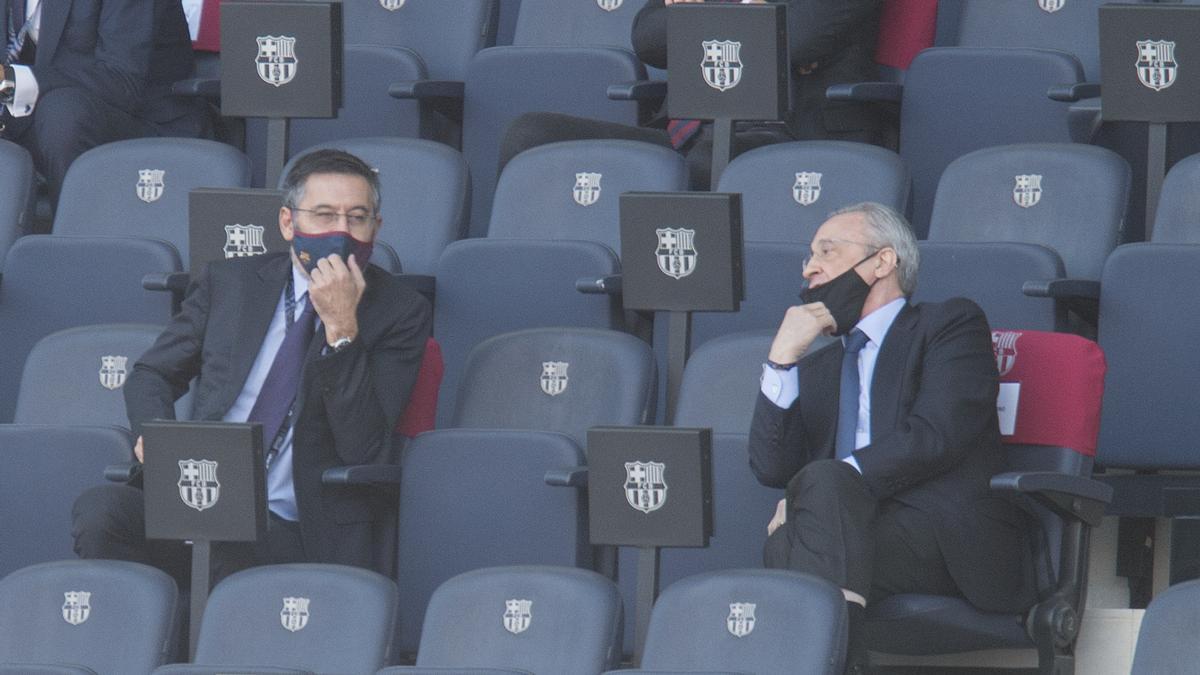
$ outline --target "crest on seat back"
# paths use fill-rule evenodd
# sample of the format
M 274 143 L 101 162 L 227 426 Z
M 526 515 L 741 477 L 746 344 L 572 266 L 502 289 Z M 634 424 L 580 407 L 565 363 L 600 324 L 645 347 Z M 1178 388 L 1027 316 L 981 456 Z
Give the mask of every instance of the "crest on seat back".
M 1152 40 L 1137 41 L 1138 60 L 1136 65 L 1139 81 L 1145 86 L 1156 91 L 1161 91 L 1171 86 L 1175 82 L 1178 65 L 1175 60 L 1174 54 L 1176 43 L 1172 41 Z
M 603 10 L 610 12 L 616 10 L 623 4 L 624 0 L 596 0 L 598 6 Z
M 207 460 L 190 460 L 179 460 L 180 476 L 178 483 L 180 497 L 184 504 L 198 511 L 203 511 L 216 505 L 220 495 L 220 484 L 217 476 L 218 462 Z
M 730 634 L 737 638 L 742 638 L 751 633 L 754 629 L 756 621 L 755 615 L 756 603 L 730 603 L 730 612 L 726 620 L 727 628 Z
M 297 632 L 306 627 L 309 619 L 309 607 L 311 599 L 302 597 L 284 597 L 280 617 L 281 625 L 290 632 Z
M 703 51 L 702 70 L 705 82 L 711 87 L 723 92 L 733 88 L 739 84 L 742 74 L 743 65 L 740 60 L 740 53 L 741 43 L 736 41 L 720 40 L 709 40 L 702 42 Z
M 510 599 L 505 601 L 505 611 L 502 617 L 503 626 L 509 632 L 515 635 L 525 632 L 530 627 L 532 620 L 532 601 L 525 599 Z
M 153 203 L 162 197 L 165 187 L 164 182 L 165 170 L 147 169 L 138 170 L 139 177 L 136 186 L 136 193 L 139 199 L 146 203 Z
M 680 279 L 689 275 L 695 270 L 698 255 L 695 246 L 695 230 L 682 228 L 658 228 L 656 232 L 658 239 L 658 247 L 656 251 L 657 263 L 661 272 L 675 279 Z
M 407 0 L 379 0 L 381 6 L 388 11 L 395 11 L 403 7 L 406 1 Z
M 62 617 L 69 624 L 75 626 L 79 625 L 87 621 L 90 615 L 90 600 L 91 592 L 83 591 L 68 591 L 64 593 L 64 603 L 62 607 Z
M 820 198 L 821 190 L 821 179 L 823 174 L 818 172 L 797 172 L 795 175 L 795 182 L 792 188 L 793 199 L 802 206 L 809 206 L 813 204 Z
M 263 81 L 276 87 L 282 86 L 292 81 L 295 77 L 298 65 L 298 60 L 296 56 L 296 38 L 288 36 L 268 36 L 257 36 L 258 52 L 256 59 L 257 72 Z
M 999 376 L 1003 377 L 1009 373 L 1015 365 L 1017 354 L 1016 343 L 1023 333 L 1014 331 L 993 331 L 992 336 L 993 349 Z
M 1038 4 L 1041 9 L 1048 13 L 1052 13 L 1061 9 L 1065 4 L 1066 0 L 1038 0 Z
M 1013 201 L 1022 208 L 1031 208 L 1039 203 L 1042 195 L 1042 175 L 1034 174 L 1027 174 L 1014 176 Z
M 581 172 L 575 174 L 576 180 L 573 190 L 573 198 L 575 202 L 581 206 L 589 206 L 597 202 L 601 193 L 601 182 L 602 174 L 593 172 Z
M 665 504 L 668 488 L 664 477 L 666 465 L 660 462 L 644 462 L 636 461 L 624 463 L 627 474 L 624 486 L 627 502 L 632 508 L 647 514 L 657 510 Z
M 115 390 L 120 388 L 124 383 L 126 379 L 126 366 L 128 357 L 124 356 L 110 355 L 101 357 L 102 364 L 99 373 L 99 379 L 102 386 L 109 390 Z

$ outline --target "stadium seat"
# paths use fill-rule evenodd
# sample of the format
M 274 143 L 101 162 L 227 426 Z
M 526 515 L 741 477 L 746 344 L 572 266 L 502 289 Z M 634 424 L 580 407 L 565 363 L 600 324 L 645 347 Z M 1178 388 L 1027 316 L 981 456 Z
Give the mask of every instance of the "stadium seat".
M 32 225 L 32 210 L 35 186 L 32 158 L 24 148 L 12 142 L 0 140 L 0 261 L 2 261 L 8 250 L 17 238 L 29 232 Z
M 548 46 L 552 45 L 571 46 L 603 46 L 632 49 L 631 36 L 634 17 L 645 4 L 645 0 L 521 0 L 513 41 L 514 45 Z
M 407 274 L 431 275 L 435 273 L 438 258 L 448 244 L 466 234 L 470 191 L 470 180 L 465 162 L 460 153 L 441 143 L 417 139 L 371 137 L 367 138 L 346 138 L 313 145 L 309 150 L 332 148 L 344 150 L 361 158 L 378 172 L 381 184 L 383 224 L 375 243 L 387 245 L 398 254 L 401 271 Z M 284 177 L 303 153 L 291 159 L 283 173 Z
M 471 57 L 479 50 L 494 45 L 498 5 L 512 4 L 510 0 L 501 3 L 494 0 L 447 0 L 425 1 L 373 0 L 369 2 L 344 3 L 343 20 L 345 34 L 356 44 L 383 45 L 411 49 L 419 55 L 429 77 L 440 80 L 463 80 Z
M 1200 581 L 1194 580 L 1169 587 L 1157 595 L 1147 608 L 1141 623 L 1136 645 L 1131 675 L 1181 675 L 1194 671 L 1200 658 L 1200 645 L 1194 638 L 1194 627 L 1200 623 Z
M 1003 394 L 1006 389 L 1016 390 L 1011 430 L 1001 423 L 1005 473 L 992 477 L 991 489 L 1011 496 L 1026 512 L 1032 524 L 1030 542 L 1038 585 L 1038 603 L 1019 615 L 980 612 L 961 597 L 909 594 L 894 595 L 868 605 L 867 642 L 873 652 L 910 655 L 944 654 L 989 649 L 1038 649 L 1039 673 L 1073 672 L 1075 639 L 1084 607 L 1090 527 L 1098 525 L 1113 491 L 1106 486 L 1090 479 L 1099 429 L 1101 399 L 1104 392 L 1105 354 L 1095 343 L 1075 335 L 1030 331 L 993 331 L 992 339 Z
M 585 520 L 584 496 L 570 479 L 547 484 L 547 472 L 565 476 L 585 463 L 583 452 L 569 436 L 548 432 L 446 429 L 421 434 L 408 445 L 402 464 L 398 535 L 399 625 L 396 643 L 403 653 L 415 652 L 421 639 L 422 616 L 435 589 L 446 580 L 463 572 L 493 566 L 535 564 L 588 568 L 591 564 Z
M 1171 167 L 1163 183 L 1153 227 L 1151 241 L 1158 243 L 1183 244 L 1193 244 L 1200 243 L 1200 194 L 1195 190 L 1195 186 L 1200 179 L 1200 153 L 1183 159 Z
M 354 567 L 317 564 L 289 564 L 256 567 L 230 575 L 216 586 L 206 605 L 192 664 L 171 664 L 154 671 L 162 675 L 195 675 L 215 673 L 285 672 L 372 674 L 385 664 L 396 613 L 395 582 L 375 573 Z
M 4 468 L 0 472 L 0 577 L 22 567 L 37 563 L 74 558 L 71 530 L 73 500 L 86 489 L 103 483 L 104 468 L 111 464 L 129 461 L 132 457 L 133 438 L 127 430 L 111 426 L 56 426 L 13 424 L 0 424 L 0 460 Z
M 136 563 L 100 560 L 80 561 L 73 560 L 40 564 L 18 570 L 0 580 L 0 660 L 0 673 L 97 673 L 148 674 L 174 651 L 178 628 L 178 593 L 174 579 L 158 569 Z M 32 664 L 43 664 L 41 670 Z
M 809 575 L 781 570 L 750 569 L 708 573 L 683 579 L 666 588 L 653 608 L 640 671 L 610 671 L 608 675 L 657 672 L 752 672 L 758 675 L 836 675 L 842 673 L 847 635 L 846 603 L 840 590 L 831 583 Z
M 200 139 L 172 138 L 141 138 L 106 144 L 89 150 L 73 162 L 65 178 L 53 226 L 53 233 L 59 235 L 108 236 L 133 236 L 164 240 L 175 246 L 184 261 L 189 256 L 189 191 L 202 187 L 249 187 L 249 162 L 242 153 L 226 144 Z
M 656 381 L 655 359 L 647 343 L 624 333 L 591 328 L 534 328 L 495 336 L 480 343 L 470 354 L 463 369 L 451 427 L 462 428 L 522 429 L 560 432 L 573 438 L 581 447 L 586 445 L 587 429 L 600 425 L 634 425 L 652 423 Z
M 621 327 L 620 306 L 608 295 L 582 294 L 576 290 L 576 282 L 583 277 L 599 278 L 619 274 L 620 266 L 615 253 L 605 246 L 591 242 L 566 241 L 468 239 L 450 244 L 440 258 L 437 272 L 434 329 L 445 355 L 446 369 L 438 405 L 439 425 L 448 423 L 454 410 L 454 401 L 463 365 L 471 349 L 490 336 L 532 327 L 565 326 L 615 329 Z
M 12 421 L 20 377 L 27 355 L 37 341 L 50 333 L 70 327 L 113 322 L 162 323 L 170 317 L 171 299 L 168 295 L 142 290 L 142 276 L 151 273 L 180 271 L 180 259 L 174 247 L 163 241 L 122 237 L 74 237 L 51 235 L 33 235 L 21 238 L 9 251 L 0 288 L 0 343 L 5 347 L 0 353 L 0 422 Z
M 506 165 L 498 181 L 487 236 L 491 238 L 530 238 L 583 240 L 600 242 L 620 252 L 620 194 L 631 191 L 652 192 L 686 191 L 688 186 L 687 167 L 682 156 L 669 148 L 643 142 L 619 140 L 583 140 L 553 143 L 535 147 L 520 153 Z
M 611 581 L 591 571 L 561 567 L 519 566 L 481 569 L 458 575 L 439 586 L 429 601 L 415 668 L 396 667 L 381 671 L 380 675 L 409 675 L 444 668 L 459 672 L 474 672 L 473 668 L 504 668 L 511 672 L 552 673 L 556 675 L 590 675 L 615 666 L 620 656 L 622 612 L 621 599 Z

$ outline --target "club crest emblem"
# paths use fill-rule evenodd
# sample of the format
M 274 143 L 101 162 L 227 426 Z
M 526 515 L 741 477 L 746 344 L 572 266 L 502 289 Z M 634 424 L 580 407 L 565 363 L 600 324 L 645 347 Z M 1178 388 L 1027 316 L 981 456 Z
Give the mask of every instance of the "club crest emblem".
M 206 460 L 179 460 L 180 476 L 178 483 L 180 496 L 184 504 L 200 512 L 215 505 L 219 499 L 220 487 L 217 477 L 218 462 Z
M 586 207 L 591 205 L 597 202 L 600 196 L 601 190 L 600 182 L 602 177 L 600 173 L 583 172 L 575 174 L 576 180 L 573 190 L 573 197 L 575 202 L 580 205 Z
M 742 64 L 740 60 L 740 41 L 702 41 L 704 56 L 702 63 L 702 69 L 705 82 L 711 87 L 723 92 L 737 86 L 740 81 L 742 72 Z
M 993 331 L 992 336 L 993 349 L 999 376 L 1003 377 L 1009 373 L 1014 366 L 1017 357 L 1016 342 L 1023 333 L 1011 331 Z
M 64 593 L 64 603 L 62 607 L 62 615 L 64 620 L 71 625 L 79 625 L 88 620 L 90 613 L 90 598 L 91 592 L 81 591 L 69 591 Z
M 395 11 L 403 7 L 406 1 L 407 0 L 379 0 L 381 6 L 388 11 Z
M 749 634 L 754 630 L 755 624 L 755 614 L 756 604 L 752 603 L 730 603 L 730 613 L 727 618 L 727 629 L 735 638 L 742 638 Z
M 531 609 L 532 601 L 523 599 L 511 599 L 505 601 L 506 608 L 503 617 L 503 624 L 505 629 L 509 632 L 515 635 L 519 634 L 525 631 L 530 627 L 532 618 L 531 613 Z
M 120 388 L 124 384 L 126 377 L 126 366 L 128 357 L 111 355 L 101 357 L 102 364 L 99 373 L 100 382 L 103 387 L 109 390 L 115 390 Z
M 542 362 L 543 369 L 540 379 L 541 388 L 544 393 L 550 396 L 556 396 L 565 392 L 568 385 L 569 379 L 567 372 L 569 365 L 567 362 L 552 362 Z
M 666 500 L 668 487 L 664 480 L 665 464 L 658 462 L 625 462 L 627 477 L 624 485 L 627 501 L 632 508 L 648 514 L 662 507 Z
M 658 237 L 658 247 L 656 251 L 658 267 L 665 274 L 676 279 L 680 279 L 691 274 L 696 267 L 697 253 L 694 247 L 695 231 L 691 229 L 673 228 L 655 229 Z
M 289 83 L 295 77 L 298 61 L 295 55 L 296 38 L 285 36 L 261 36 L 256 38 L 258 45 L 258 54 L 256 58 L 257 72 L 263 81 L 276 87 Z
M 1162 41 L 1146 40 L 1137 42 L 1138 57 L 1137 70 L 1139 81 L 1145 86 L 1156 91 L 1161 91 L 1171 86 L 1175 81 L 1178 66 L 1174 59 L 1175 41 Z
M 266 246 L 264 242 L 264 227 L 251 224 L 244 225 L 243 224 L 225 225 L 226 241 L 223 249 L 224 259 L 256 256 L 266 253 Z
M 1038 4 L 1041 9 L 1048 13 L 1052 13 L 1061 9 L 1065 4 L 1066 0 L 1038 0 Z
M 602 10 L 610 12 L 615 10 L 621 7 L 624 1 L 625 0 L 596 0 L 597 4 Z
M 795 182 L 792 189 L 793 199 L 802 206 L 809 206 L 815 203 L 819 199 L 821 191 L 821 182 L 822 174 L 818 172 L 799 172 L 795 174 Z
M 1038 204 L 1042 195 L 1042 186 L 1041 188 L 1042 175 L 1031 174 L 1027 175 L 1019 175 L 1015 176 L 1015 182 L 1013 190 L 1013 198 L 1015 203 L 1022 208 L 1029 208 Z
M 292 633 L 302 630 L 308 624 L 310 599 L 301 597 L 284 597 L 280 616 L 281 626 Z
M 163 195 L 165 170 L 143 169 L 138 171 L 139 176 L 136 186 L 136 193 L 139 199 L 148 204 L 156 201 Z

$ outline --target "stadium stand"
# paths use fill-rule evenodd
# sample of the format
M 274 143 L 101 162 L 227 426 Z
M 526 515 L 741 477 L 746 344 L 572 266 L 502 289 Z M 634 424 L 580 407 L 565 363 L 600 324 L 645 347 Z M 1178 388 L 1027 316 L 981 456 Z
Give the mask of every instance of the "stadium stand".
M 557 675 L 590 675 L 616 666 L 620 655 L 622 612 L 621 600 L 612 581 L 587 570 L 541 566 L 519 566 L 482 569 L 458 575 L 439 586 L 430 599 L 415 668 L 399 667 L 382 670 L 378 675 L 410 675 L 480 668 L 505 668 L 507 672 L 553 673 Z
M 170 664 L 154 671 L 162 675 L 213 675 L 232 672 L 278 672 L 270 668 L 289 669 L 282 672 L 347 673 L 370 675 L 386 663 L 390 635 L 396 612 L 395 582 L 374 572 L 345 566 L 310 564 L 259 566 L 230 575 L 216 586 L 206 605 L 192 664 Z
M 190 190 L 202 187 L 249 187 L 249 163 L 245 155 L 225 144 L 201 139 L 147 138 L 114 142 L 88 150 L 72 164 L 65 177 L 53 227 L 54 235 L 130 236 L 164 240 L 173 245 L 183 260 L 188 260 L 189 251 L 188 208 Z
M 1131 675 L 1180 675 L 1194 671 L 1200 656 L 1200 645 L 1193 638 L 1193 629 L 1200 621 L 1200 581 L 1195 580 L 1173 586 L 1160 593 L 1147 607 L 1138 636 Z
M 178 593 L 174 582 L 166 573 L 141 564 L 113 561 L 63 561 L 30 566 L 0 579 L 0 622 L 5 628 L 0 635 L 0 673 L 35 673 L 35 663 L 63 669 L 40 671 L 44 673 L 149 673 L 170 656 L 178 629 Z
M 32 225 L 32 210 L 35 186 L 33 162 L 28 152 L 22 146 L 6 141 L 0 140 L 0 261 L 6 255 L 8 250 L 16 239 L 29 231 Z

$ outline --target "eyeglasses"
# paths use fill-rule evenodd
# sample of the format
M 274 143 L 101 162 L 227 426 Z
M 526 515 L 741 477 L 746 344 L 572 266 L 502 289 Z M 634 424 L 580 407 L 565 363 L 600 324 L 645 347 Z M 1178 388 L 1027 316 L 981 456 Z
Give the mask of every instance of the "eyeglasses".
M 344 213 L 323 209 L 314 210 L 292 207 L 291 210 L 311 214 L 313 219 L 320 225 L 326 227 L 336 226 L 344 216 L 349 227 L 356 228 L 367 227 L 373 220 L 376 215 L 368 211 L 357 210 L 348 213 Z
M 861 246 L 869 250 L 871 255 L 886 247 L 866 242 L 851 240 L 831 238 L 827 238 L 814 241 L 810 248 L 811 253 L 802 260 L 802 270 L 807 269 L 810 263 L 815 262 L 825 264 L 836 261 L 842 249 L 838 244 L 849 244 Z

